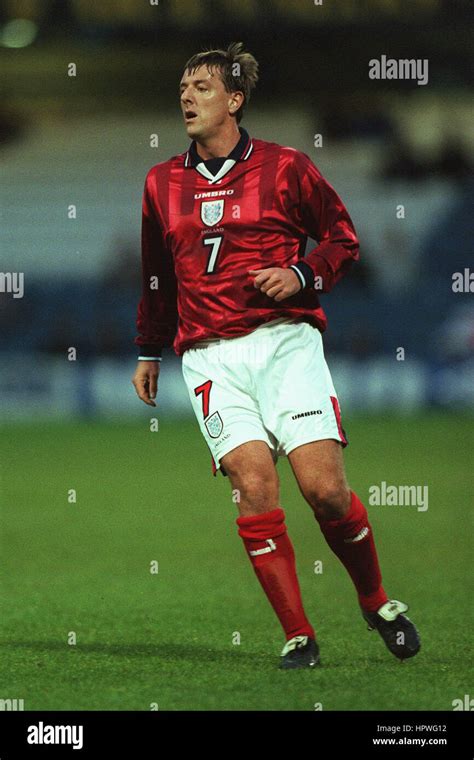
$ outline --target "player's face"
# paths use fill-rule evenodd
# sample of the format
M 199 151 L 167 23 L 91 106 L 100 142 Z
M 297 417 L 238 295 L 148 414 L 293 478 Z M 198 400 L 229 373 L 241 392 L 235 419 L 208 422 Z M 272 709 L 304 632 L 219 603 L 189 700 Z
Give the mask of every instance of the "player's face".
M 207 66 L 201 66 L 191 74 L 185 72 L 180 83 L 180 103 L 188 136 L 192 139 L 204 139 L 215 135 L 226 121 L 230 118 L 229 108 L 232 102 L 232 93 L 227 92 L 221 79 L 218 70 L 209 71 Z

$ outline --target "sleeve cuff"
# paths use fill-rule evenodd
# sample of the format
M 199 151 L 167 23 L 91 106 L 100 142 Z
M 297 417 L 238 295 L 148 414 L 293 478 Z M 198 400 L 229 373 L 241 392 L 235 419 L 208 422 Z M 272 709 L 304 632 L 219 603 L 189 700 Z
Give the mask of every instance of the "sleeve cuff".
M 156 361 L 160 361 L 162 357 L 162 348 L 160 345 L 152 344 L 144 344 L 142 345 L 138 345 L 139 353 L 139 359 L 142 360 Z
M 314 285 L 314 279 L 315 279 L 313 271 L 309 265 L 303 261 L 299 261 L 299 262 L 290 266 L 291 270 L 295 271 L 301 282 L 302 288 L 303 289 L 315 286 Z

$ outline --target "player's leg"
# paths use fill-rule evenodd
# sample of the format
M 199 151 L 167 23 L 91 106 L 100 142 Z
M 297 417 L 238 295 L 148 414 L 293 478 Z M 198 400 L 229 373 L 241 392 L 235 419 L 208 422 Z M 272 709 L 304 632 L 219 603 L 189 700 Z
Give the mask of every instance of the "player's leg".
M 279 504 L 279 484 L 274 462 L 273 440 L 263 425 L 258 406 L 249 388 L 252 384 L 251 378 L 246 377 L 248 370 L 240 364 L 236 365 L 229 361 L 230 345 L 227 351 L 220 350 L 220 345 L 188 350 L 183 356 L 183 374 L 201 431 L 211 452 L 215 467 L 228 475 L 233 489 L 240 493 L 238 528 L 254 570 L 283 627 L 287 640 L 294 641 L 299 650 L 284 657 L 285 667 L 303 667 L 317 663 L 317 646 L 314 640 L 314 632 L 304 613 L 295 566 L 294 552 L 284 523 L 284 513 Z M 303 652 L 301 644 L 302 638 L 306 641 Z
M 319 440 L 296 447 L 287 455 L 303 496 L 312 509 L 327 543 L 346 568 L 355 586 L 362 609 L 369 612 L 376 611 L 389 600 L 383 588 L 382 581 L 372 528 L 369 523 L 367 512 L 361 501 L 349 487 L 345 475 L 342 448 L 337 440 Z
M 245 443 L 233 449 L 220 459 L 220 463 L 229 477 L 233 490 L 237 492 L 237 499 L 236 503 L 241 517 L 253 516 L 279 508 L 279 481 L 276 469 L 269 446 L 264 441 L 254 440 Z
M 400 658 L 412 656 L 420 649 L 416 628 L 401 614 L 408 608 L 400 602 L 389 602 L 383 587 L 373 534 L 364 505 L 348 485 L 345 477 L 342 450 L 347 444 L 346 434 L 342 426 L 339 402 L 324 355 L 321 333 L 306 323 L 297 324 L 279 327 L 281 342 L 274 354 L 274 361 L 261 388 L 260 406 L 266 429 L 279 441 L 279 451 L 288 456 L 302 493 L 312 508 L 327 543 L 345 566 L 354 583 L 365 619 L 380 632 L 390 650 Z
M 412 622 L 403 614 L 408 608 L 406 604 L 395 600 L 389 601 L 382 585 L 382 579 L 372 530 L 365 507 L 355 493 L 349 489 L 345 476 L 341 442 L 334 440 L 319 440 L 296 448 L 288 454 L 288 458 L 303 496 L 312 509 L 327 543 L 346 568 L 355 586 L 364 618 L 372 629 L 377 629 L 390 651 L 401 660 L 412 657 L 419 651 L 420 643 L 418 632 Z
M 220 461 L 230 479 L 232 489 L 238 493 L 239 516 L 236 521 L 247 553 L 260 583 L 284 630 L 287 641 L 288 652 L 284 649 L 282 666 L 287 667 L 302 667 L 316 665 L 319 659 L 314 630 L 308 620 L 304 611 L 296 569 L 294 550 L 286 528 L 284 511 L 279 505 L 279 482 L 270 447 L 262 441 L 250 441 L 229 452 Z

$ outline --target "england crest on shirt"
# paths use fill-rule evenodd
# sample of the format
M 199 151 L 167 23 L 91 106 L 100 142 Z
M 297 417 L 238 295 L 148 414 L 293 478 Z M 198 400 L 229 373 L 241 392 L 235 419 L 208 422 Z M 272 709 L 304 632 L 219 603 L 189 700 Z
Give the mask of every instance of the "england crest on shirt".
M 201 219 L 205 226 L 212 227 L 219 223 L 223 217 L 224 211 L 224 199 L 218 199 L 220 200 L 206 201 L 201 202 Z

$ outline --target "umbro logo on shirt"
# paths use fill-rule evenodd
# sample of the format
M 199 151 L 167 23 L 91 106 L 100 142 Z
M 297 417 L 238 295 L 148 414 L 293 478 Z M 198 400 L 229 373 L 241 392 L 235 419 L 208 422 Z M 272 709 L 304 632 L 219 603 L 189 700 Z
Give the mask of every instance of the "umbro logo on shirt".
M 194 199 L 198 199 L 215 197 L 220 196 L 231 195 L 234 193 L 234 189 L 229 189 L 225 190 L 213 191 L 205 192 L 201 192 L 194 194 Z
M 317 414 L 319 415 L 322 414 L 322 410 L 312 410 L 314 411 L 309 411 L 293 415 L 292 418 L 293 420 Z

